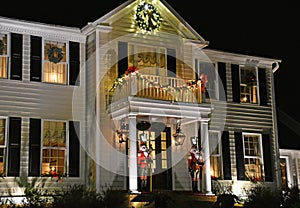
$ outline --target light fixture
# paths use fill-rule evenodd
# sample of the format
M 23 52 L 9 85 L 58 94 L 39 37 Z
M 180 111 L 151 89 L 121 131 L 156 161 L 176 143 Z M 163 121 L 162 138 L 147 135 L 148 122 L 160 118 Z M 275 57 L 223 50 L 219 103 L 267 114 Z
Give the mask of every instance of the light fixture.
M 175 144 L 176 146 L 181 145 L 183 144 L 186 136 L 182 133 L 182 131 L 180 127 L 181 126 L 181 122 L 179 121 L 177 121 L 176 127 L 176 131 L 173 135 L 173 136 L 175 140 Z
M 128 139 L 128 133 L 129 127 L 128 123 L 125 122 L 125 118 L 122 118 L 120 125 L 120 130 L 116 130 L 117 137 L 118 141 L 120 144 L 127 141 Z

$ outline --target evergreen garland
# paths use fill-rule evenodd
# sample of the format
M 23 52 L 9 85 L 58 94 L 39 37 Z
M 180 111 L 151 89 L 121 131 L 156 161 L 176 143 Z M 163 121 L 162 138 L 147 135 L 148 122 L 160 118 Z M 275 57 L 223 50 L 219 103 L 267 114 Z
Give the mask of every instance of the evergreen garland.
M 48 50 L 48 57 L 49 61 L 55 63 L 59 63 L 63 58 L 64 54 L 62 50 L 62 48 L 59 48 L 55 46 L 51 47 Z

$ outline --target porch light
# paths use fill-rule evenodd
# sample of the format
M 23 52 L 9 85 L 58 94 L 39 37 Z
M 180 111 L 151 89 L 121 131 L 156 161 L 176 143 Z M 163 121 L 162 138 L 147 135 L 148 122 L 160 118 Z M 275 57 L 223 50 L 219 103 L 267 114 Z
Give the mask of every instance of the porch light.
M 124 117 L 121 121 L 120 128 L 119 130 L 116 130 L 117 137 L 118 141 L 120 144 L 127 141 L 128 137 L 128 124 L 126 123 Z
M 173 136 L 175 140 L 175 146 L 182 145 L 184 142 L 186 136 L 182 133 L 182 131 L 180 127 L 181 123 L 179 120 L 176 125 L 176 131 L 173 135 Z

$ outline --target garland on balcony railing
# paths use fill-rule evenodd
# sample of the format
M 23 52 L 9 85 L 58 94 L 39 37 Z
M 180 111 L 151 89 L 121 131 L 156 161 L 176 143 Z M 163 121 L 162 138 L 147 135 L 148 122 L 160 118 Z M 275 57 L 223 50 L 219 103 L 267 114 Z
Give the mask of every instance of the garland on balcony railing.
M 196 89 L 200 81 L 203 85 L 203 81 L 199 80 L 192 80 L 188 82 L 186 82 L 186 85 L 179 87 L 172 87 L 168 85 L 163 85 L 157 82 L 152 81 L 154 80 L 147 79 L 144 75 L 139 72 L 138 72 L 137 68 L 133 66 L 134 67 L 130 66 L 125 72 L 124 75 L 120 78 L 115 79 L 115 80 L 112 86 L 109 91 L 111 93 L 113 93 L 118 87 L 121 88 L 128 80 L 130 74 L 132 74 L 136 75 L 137 79 L 140 80 L 144 80 L 147 84 L 148 86 L 158 88 L 162 90 L 165 90 L 169 91 L 174 90 L 179 91 L 184 90 L 188 90 L 192 91 Z

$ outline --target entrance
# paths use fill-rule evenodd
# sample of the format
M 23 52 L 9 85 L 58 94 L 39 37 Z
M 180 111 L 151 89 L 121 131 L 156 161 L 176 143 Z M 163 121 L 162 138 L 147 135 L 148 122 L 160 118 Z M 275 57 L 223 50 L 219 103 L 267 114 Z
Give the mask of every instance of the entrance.
M 149 149 L 151 146 L 152 150 L 151 155 L 153 159 L 153 163 L 151 164 L 151 168 L 149 172 L 148 181 L 148 190 L 172 190 L 172 171 L 171 164 L 172 166 L 171 159 L 171 127 L 165 127 L 165 123 L 152 123 L 150 129 L 143 131 L 138 131 L 138 149 L 140 146 L 141 141 L 140 137 L 147 137 L 146 145 Z M 138 181 L 139 187 L 140 185 L 140 181 Z

